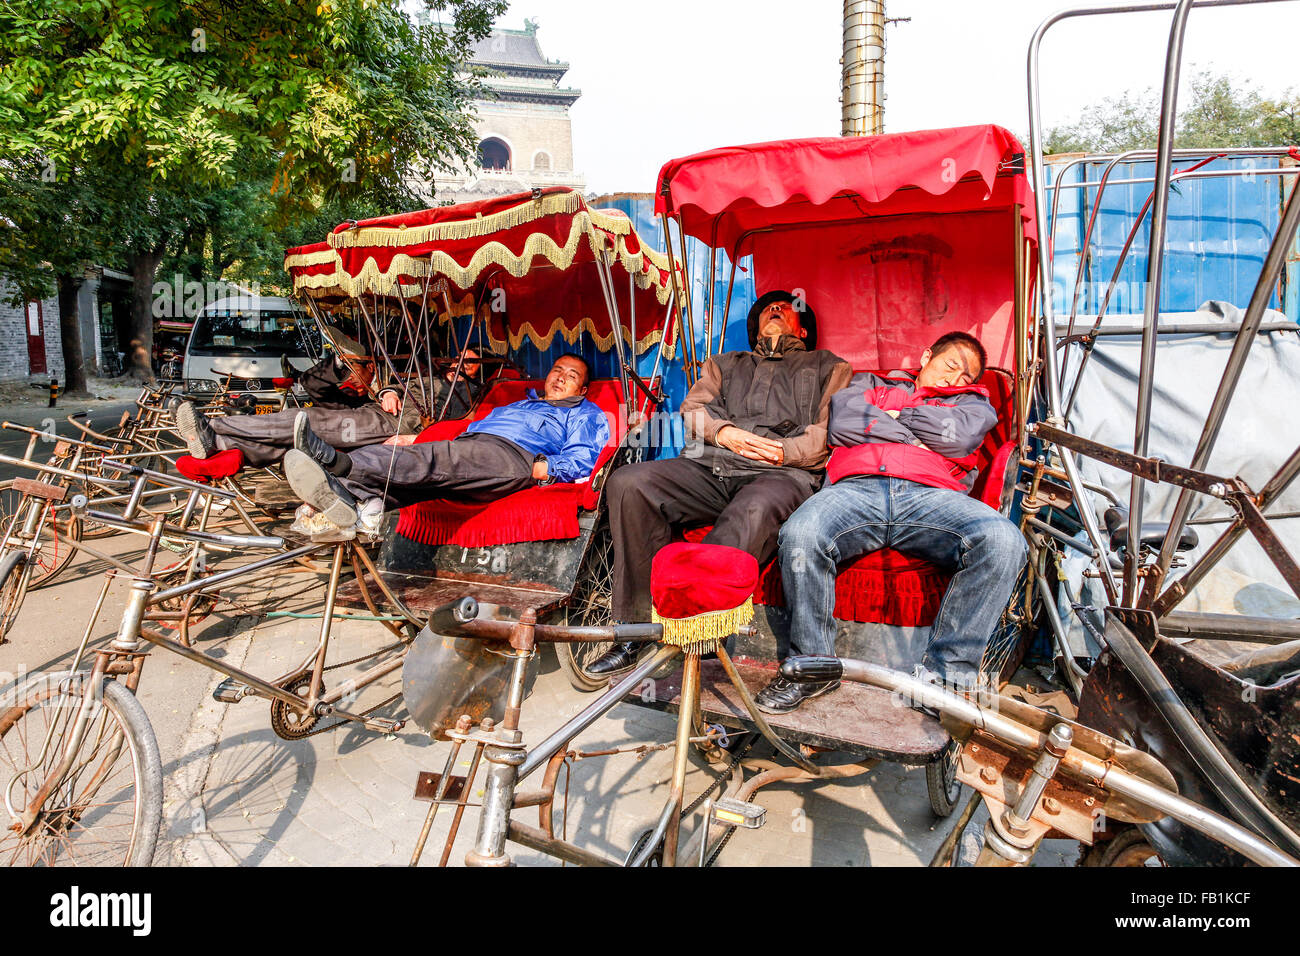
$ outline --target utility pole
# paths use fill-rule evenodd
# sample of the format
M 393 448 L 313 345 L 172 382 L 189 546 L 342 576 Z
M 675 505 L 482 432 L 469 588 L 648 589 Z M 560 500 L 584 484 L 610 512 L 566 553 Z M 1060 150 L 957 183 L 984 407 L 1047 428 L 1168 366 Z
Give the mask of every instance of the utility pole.
M 887 23 L 908 22 L 910 18 L 886 19 L 884 0 L 844 0 L 843 12 L 842 96 L 842 136 L 878 135 L 884 132 L 884 78 L 885 30 Z

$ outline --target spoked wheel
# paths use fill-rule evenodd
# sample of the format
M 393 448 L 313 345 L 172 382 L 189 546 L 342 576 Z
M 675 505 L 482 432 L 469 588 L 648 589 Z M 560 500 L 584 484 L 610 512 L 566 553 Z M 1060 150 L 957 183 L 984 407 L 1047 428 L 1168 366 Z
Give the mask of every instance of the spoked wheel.
M 581 626 L 599 626 L 611 623 L 613 563 L 613 547 L 606 517 L 602 518 L 594 532 L 576 579 L 575 591 L 567 609 L 567 624 Z M 573 687 L 586 692 L 606 689 L 611 677 L 621 676 L 621 672 L 593 676 L 586 670 L 589 665 L 610 650 L 613 644 L 609 642 L 590 643 L 558 643 L 555 648 L 560 665 Z
M 16 620 L 21 608 L 28 586 L 30 570 L 26 551 L 14 550 L 4 555 L 0 562 L 0 641 L 6 635 Z
M 147 866 L 152 862 L 161 823 L 162 773 L 158 745 L 144 709 L 127 687 L 107 678 L 91 705 L 84 735 L 70 767 L 49 793 L 34 821 L 24 830 L 21 823 L 5 812 L 0 837 L 0 865 Z M 64 760 L 67 743 L 83 703 L 82 692 L 87 674 L 40 675 L 0 706 L 0 794 L 7 794 L 12 811 L 20 815 Z
M 953 738 L 936 761 L 926 765 L 926 783 L 931 807 L 936 816 L 941 819 L 949 817 L 959 801 L 963 785 L 957 778 L 957 769 L 961 751 L 961 743 Z
M 39 538 L 38 544 L 32 556 L 29 588 L 37 589 L 53 582 L 60 573 L 66 569 L 76 552 L 73 544 L 81 540 L 82 523 L 79 518 L 72 516 L 58 520 L 51 514 L 46 516 Z

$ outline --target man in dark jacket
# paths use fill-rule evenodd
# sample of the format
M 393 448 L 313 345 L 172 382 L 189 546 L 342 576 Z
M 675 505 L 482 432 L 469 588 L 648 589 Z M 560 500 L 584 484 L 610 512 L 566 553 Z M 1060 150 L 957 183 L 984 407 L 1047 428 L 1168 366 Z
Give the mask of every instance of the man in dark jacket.
M 985 389 L 977 384 L 987 363 L 984 349 L 976 339 L 963 333 L 949 333 L 924 352 L 919 373 L 859 374 L 832 399 L 829 432 L 832 450 L 827 468 L 828 486 L 806 501 L 780 530 L 780 549 L 783 585 L 791 617 L 791 655 L 833 655 L 835 628 L 833 616 L 837 567 L 885 546 L 955 572 L 932 627 L 922 666 L 922 677 L 956 686 L 975 685 L 983 652 L 1007 601 L 1027 548 L 1016 526 L 983 503 L 968 496 L 975 478 L 974 455 L 997 418 Z M 779 714 L 795 710 L 803 701 L 835 689 L 839 683 L 799 684 L 778 677 L 756 696 L 756 704 L 766 713 Z
M 453 439 L 398 446 L 378 444 L 347 452 L 329 446 L 304 425 L 298 426 L 296 447 L 285 455 L 285 475 L 295 492 L 334 525 L 347 531 L 357 524 L 359 506 L 375 500 L 383 505 L 366 511 L 375 514 L 435 498 L 488 501 L 541 484 L 575 482 L 589 476 L 611 433 L 604 411 L 586 399 L 590 368 L 580 356 L 568 353 L 556 360 L 545 381 L 543 396 L 531 391 L 527 399 L 497 408 Z
M 314 404 L 305 410 L 310 427 L 332 446 L 348 450 L 382 442 L 395 435 L 416 435 L 426 423 L 416 404 L 395 387 L 384 388 L 372 399 L 369 388 L 374 364 L 357 343 L 334 331 L 331 336 L 348 361 L 330 355 L 298 377 Z M 181 403 L 176 411 L 177 429 L 193 457 L 204 459 L 224 449 L 239 448 L 251 467 L 265 467 L 280 461 L 294 445 L 298 409 L 289 409 L 265 415 L 239 415 L 209 418 L 192 403 Z M 471 377 L 478 371 L 480 355 L 466 348 L 460 376 L 454 368 L 421 387 L 410 386 L 429 398 L 431 416 L 436 417 L 446 403 L 448 419 L 465 417 L 477 394 Z
M 820 486 L 827 455 L 827 425 L 831 396 L 850 381 L 852 367 L 829 351 L 816 350 L 816 318 L 806 302 L 782 290 L 760 296 L 748 315 L 750 351 L 728 352 L 709 358 L 680 408 L 690 442 L 680 457 L 616 469 L 605 487 L 614 552 L 612 612 L 616 621 L 631 622 L 650 619 L 650 566 L 655 553 L 670 542 L 674 526 L 714 523 L 704 541 L 745 550 L 763 564 L 776 552 L 777 533 L 783 521 Z M 611 674 L 632 664 L 641 645 L 619 644 L 586 668 L 593 675 Z

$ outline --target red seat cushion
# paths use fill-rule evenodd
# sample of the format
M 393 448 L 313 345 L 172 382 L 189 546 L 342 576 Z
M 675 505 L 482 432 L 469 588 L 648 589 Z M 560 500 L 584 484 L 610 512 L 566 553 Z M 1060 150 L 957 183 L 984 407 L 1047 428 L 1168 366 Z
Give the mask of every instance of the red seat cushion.
M 229 449 L 215 454 L 206 459 L 200 459 L 187 455 L 180 456 L 176 461 L 177 470 L 186 478 L 193 481 L 207 482 L 213 480 L 231 477 L 241 470 L 244 464 L 244 455 L 240 449 Z
M 596 507 L 599 496 L 588 478 L 580 482 L 555 484 L 527 489 L 487 504 L 435 499 L 401 509 L 396 531 L 405 537 L 432 546 L 451 544 L 468 548 L 529 541 L 576 538 L 579 533 L 578 511 Z M 493 383 L 469 418 L 437 422 L 422 431 L 416 442 L 453 439 L 464 431 L 471 422 L 483 419 L 491 410 L 526 398 L 529 390 L 543 387 L 540 380 L 506 380 Z M 622 392 L 618 380 L 594 380 L 585 396 L 605 412 L 612 435 L 593 468 L 592 475 L 597 474 L 617 449 L 622 430 L 618 427 Z
M 751 554 L 732 547 L 676 541 L 660 549 L 652 559 L 651 596 L 654 609 L 663 618 L 684 619 L 703 614 L 737 609 L 752 597 L 759 575 L 759 567 Z

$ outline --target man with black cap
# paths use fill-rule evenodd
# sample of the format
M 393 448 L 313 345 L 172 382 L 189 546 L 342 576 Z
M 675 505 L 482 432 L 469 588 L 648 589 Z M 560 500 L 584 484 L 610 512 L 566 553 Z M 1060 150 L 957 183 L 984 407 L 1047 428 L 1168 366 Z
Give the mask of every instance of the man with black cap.
M 764 563 L 776 552 L 778 530 L 786 518 L 820 487 L 827 456 L 827 428 L 831 396 L 850 382 L 851 366 L 829 351 L 816 349 L 816 317 L 804 299 L 785 291 L 770 291 L 759 298 L 747 315 L 751 350 L 729 352 L 708 358 L 681 407 L 688 443 L 681 457 L 627 466 L 613 472 L 605 488 L 614 552 L 612 611 L 615 621 L 630 622 L 650 620 L 650 566 L 655 553 L 670 542 L 674 526 L 714 524 L 704 542 L 740 548 Z M 641 644 L 618 644 L 586 668 L 594 677 L 612 674 L 633 664 Z

